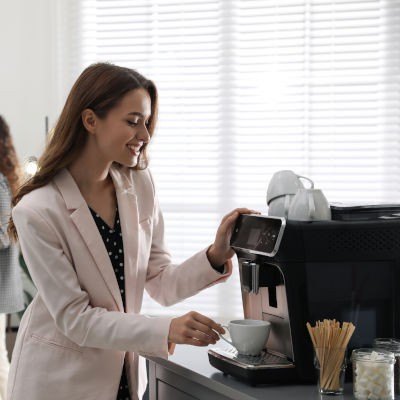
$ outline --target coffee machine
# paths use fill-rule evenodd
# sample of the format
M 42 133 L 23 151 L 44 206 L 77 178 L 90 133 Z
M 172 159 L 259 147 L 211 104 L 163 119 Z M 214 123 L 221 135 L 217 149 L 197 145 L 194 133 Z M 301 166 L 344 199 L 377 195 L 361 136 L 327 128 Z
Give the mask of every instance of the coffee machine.
M 241 215 L 238 219 L 231 238 L 231 245 L 238 257 L 244 315 L 248 319 L 268 320 L 271 324 L 271 331 L 263 353 L 256 357 L 239 355 L 234 348 L 220 342 L 208 351 L 209 360 L 212 365 L 223 372 L 252 384 L 310 382 L 316 379 L 313 357 L 313 348 L 306 326 L 307 321 L 314 327 L 316 320 L 335 319 L 340 322 L 351 322 L 357 327 L 348 346 L 348 356 L 354 348 L 371 347 L 374 337 L 400 337 L 400 291 L 396 287 L 400 281 L 400 205 L 390 209 L 376 207 L 371 210 L 356 208 L 352 217 L 350 210 L 332 207 L 332 220 L 307 222 L 293 221 L 283 218 L 260 215 Z M 348 373 L 351 379 L 351 368 L 347 368 Z

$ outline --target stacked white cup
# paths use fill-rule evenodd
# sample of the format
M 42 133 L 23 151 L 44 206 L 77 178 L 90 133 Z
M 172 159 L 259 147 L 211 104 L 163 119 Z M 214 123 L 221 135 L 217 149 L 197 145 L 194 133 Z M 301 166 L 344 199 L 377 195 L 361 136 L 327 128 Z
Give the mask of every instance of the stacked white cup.
M 298 175 L 290 170 L 282 170 L 275 173 L 272 177 L 267 190 L 267 204 L 269 208 L 268 213 L 269 215 L 276 216 L 288 217 L 289 208 L 292 200 L 299 189 L 305 189 L 301 179 L 305 179 L 309 181 L 312 187 L 314 186 L 313 182 L 308 178 Z
M 320 189 L 315 189 L 313 181 L 307 177 L 299 175 L 290 170 L 283 170 L 275 173 L 272 177 L 267 190 L 267 195 L 268 215 L 284 217 L 291 220 L 307 221 L 320 220 L 331 220 L 331 212 L 329 203 Z M 302 179 L 308 181 L 310 187 L 305 189 Z

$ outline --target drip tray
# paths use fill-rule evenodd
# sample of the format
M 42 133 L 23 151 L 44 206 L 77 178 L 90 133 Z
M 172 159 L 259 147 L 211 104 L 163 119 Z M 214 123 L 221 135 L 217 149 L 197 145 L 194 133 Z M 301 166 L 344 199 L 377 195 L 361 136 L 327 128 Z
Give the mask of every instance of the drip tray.
M 293 368 L 295 364 L 283 357 L 272 354 L 265 350 L 259 356 L 249 356 L 238 354 L 236 349 L 228 344 L 220 344 L 209 349 L 208 353 L 212 356 L 220 359 L 235 366 L 247 369 L 260 369 L 283 368 Z
M 297 371 L 293 362 L 283 357 L 278 356 L 265 351 L 260 355 L 256 357 L 239 355 L 236 349 L 227 344 L 218 343 L 218 346 L 211 347 L 208 351 L 208 356 L 210 364 L 217 369 L 223 372 L 224 375 L 230 375 L 252 385 L 275 383 L 285 383 L 298 381 Z

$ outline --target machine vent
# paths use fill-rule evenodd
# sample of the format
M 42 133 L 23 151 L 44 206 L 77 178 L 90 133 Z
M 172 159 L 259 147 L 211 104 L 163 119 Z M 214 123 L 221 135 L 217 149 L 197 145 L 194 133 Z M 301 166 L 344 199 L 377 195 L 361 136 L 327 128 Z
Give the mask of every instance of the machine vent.
M 400 248 L 400 232 L 396 230 L 366 231 L 358 230 L 360 231 L 341 231 L 340 233 L 332 231 L 329 233 L 328 242 L 329 250 L 333 251 L 338 250 L 345 250 L 354 252 L 363 251 L 385 250 L 388 251 L 394 250 Z

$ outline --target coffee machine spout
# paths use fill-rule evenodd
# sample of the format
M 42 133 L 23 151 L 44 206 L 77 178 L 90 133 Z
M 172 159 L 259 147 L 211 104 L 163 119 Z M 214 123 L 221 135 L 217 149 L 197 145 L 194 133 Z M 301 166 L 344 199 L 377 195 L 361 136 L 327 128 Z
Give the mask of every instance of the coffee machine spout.
M 259 290 L 259 271 L 260 265 L 254 262 L 243 261 L 240 266 L 241 284 L 243 292 L 258 294 Z

